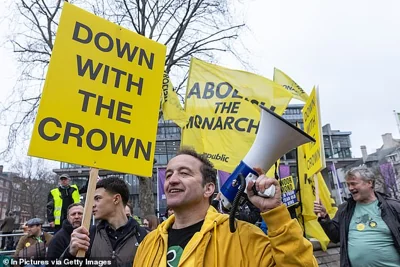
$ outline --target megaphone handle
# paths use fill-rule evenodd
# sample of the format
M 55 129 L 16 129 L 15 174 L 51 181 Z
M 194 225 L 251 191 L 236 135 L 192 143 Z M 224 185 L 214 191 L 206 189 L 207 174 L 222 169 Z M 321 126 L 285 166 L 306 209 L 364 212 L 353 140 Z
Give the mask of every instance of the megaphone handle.
M 268 198 L 273 197 L 275 195 L 275 191 L 276 191 L 275 185 L 271 185 L 270 187 L 265 190 L 265 191 L 261 193 L 262 192 L 257 192 L 259 196 L 265 197 Z
M 263 197 L 269 198 L 274 196 L 276 190 L 275 185 L 272 185 L 263 192 L 260 192 L 256 190 L 255 185 L 253 185 L 252 189 L 255 195 L 257 195 Z M 255 181 L 258 177 L 255 175 L 251 173 L 249 173 L 246 178 L 246 188 L 248 184 L 250 180 L 251 180 Z

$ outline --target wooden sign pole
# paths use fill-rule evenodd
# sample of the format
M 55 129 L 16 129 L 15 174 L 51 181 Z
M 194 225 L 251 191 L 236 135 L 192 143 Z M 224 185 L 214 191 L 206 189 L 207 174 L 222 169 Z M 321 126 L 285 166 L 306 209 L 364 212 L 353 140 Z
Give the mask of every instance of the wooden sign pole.
M 82 225 L 83 226 L 89 231 L 94 201 L 94 193 L 95 193 L 99 169 L 95 168 L 91 168 L 90 173 L 85 203 L 83 216 Z M 81 258 L 85 257 L 85 251 L 83 250 L 79 250 L 77 254 L 77 257 Z

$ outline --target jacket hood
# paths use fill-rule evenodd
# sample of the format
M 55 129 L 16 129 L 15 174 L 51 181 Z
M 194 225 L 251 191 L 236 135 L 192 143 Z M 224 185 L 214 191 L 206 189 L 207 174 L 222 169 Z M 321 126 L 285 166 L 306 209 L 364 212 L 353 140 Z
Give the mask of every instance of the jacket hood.
M 207 212 L 203 225 L 200 231 L 200 233 L 206 233 L 212 230 L 213 230 L 215 224 L 217 226 L 229 219 L 229 215 L 219 213 L 214 207 L 210 205 Z M 168 219 L 161 224 L 157 229 L 157 231 L 161 232 L 161 234 L 166 234 L 168 233 L 168 229 L 172 226 L 175 220 L 175 215 L 171 215 Z

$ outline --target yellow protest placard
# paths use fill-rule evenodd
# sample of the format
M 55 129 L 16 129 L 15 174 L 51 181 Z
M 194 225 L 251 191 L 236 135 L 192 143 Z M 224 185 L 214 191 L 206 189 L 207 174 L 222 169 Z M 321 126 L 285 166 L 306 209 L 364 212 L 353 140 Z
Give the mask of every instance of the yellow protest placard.
M 306 235 L 309 237 L 314 237 L 319 241 L 323 250 L 325 251 L 330 241 L 329 239 L 320 225 L 317 220 L 317 216 L 314 212 L 314 202 L 316 199 L 316 190 L 313 176 L 306 176 L 306 157 L 304 152 L 308 144 L 306 144 L 297 148 L 297 163 L 299 176 L 298 179 L 300 186 L 301 203 L 302 207 L 297 210 L 301 211 L 302 219 L 304 223 Z M 332 219 L 337 211 L 337 207 L 334 206 L 335 203 L 331 196 L 328 188 L 322 175 L 319 172 L 317 175 L 319 190 L 320 201 L 321 201 Z
M 298 200 L 296 194 L 296 189 L 292 175 L 287 177 L 285 177 L 281 178 L 279 183 L 281 188 L 282 198 L 282 202 L 288 207 L 292 206 L 298 203 Z
M 313 137 L 317 141 L 309 143 L 305 146 L 306 164 L 306 171 L 307 177 L 310 177 L 326 167 L 324 148 L 322 139 L 323 137 L 321 125 L 319 105 L 318 90 L 314 87 L 309 97 L 302 110 L 303 116 L 304 127 L 304 131 Z
M 276 68 L 274 68 L 274 74 L 273 78 L 274 82 L 275 82 L 281 85 L 293 94 L 293 98 L 304 101 L 305 102 L 307 101 L 308 97 L 307 93 L 294 81 L 287 75 L 282 71 Z
M 151 176 L 154 156 L 160 98 L 166 49 L 164 45 L 155 42 L 65 2 L 63 9 L 40 104 L 34 127 L 28 154 L 34 156 L 144 176 Z
M 185 110 L 188 117 L 188 124 L 183 128 L 182 145 L 193 146 L 198 152 L 205 153 L 213 163 L 216 169 L 231 173 L 248 152 L 258 131 L 260 116 L 260 104 L 282 115 L 292 97 L 291 93 L 279 85 L 264 77 L 243 71 L 233 70 L 192 58 L 186 97 Z
M 173 86 L 167 73 L 164 73 L 163 80 L 161 103 L 163 114 L 164 120 L 171 120 L 175 122 L 178 126 L 182 128 L 187 124 L 188 120 L 187 116 L 181 105 L 179 101 L 178 94 L 173 90 Z

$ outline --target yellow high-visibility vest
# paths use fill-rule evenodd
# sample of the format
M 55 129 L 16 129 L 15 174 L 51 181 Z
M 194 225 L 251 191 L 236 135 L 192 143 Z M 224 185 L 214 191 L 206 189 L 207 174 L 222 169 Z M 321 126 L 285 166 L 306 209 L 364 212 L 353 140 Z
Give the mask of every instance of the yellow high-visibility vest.
M 60 225 L 61 223 L 60 218 L 61 220 L 61 214 L 63 201 L 61 197 L 61 193 L 58 188 L 56 188 L 51 190 L 51 193 L 53 197 L 54 201 L 54 209 L 53 214 L 55 219 L 54 222 L 55 225 Z M 74 188 L 77 190 L 74 190 L 72 194 L 72 198 L 74 203 L 79 203 L 80 201 L 80 196 L 78 187 L 75 184 L 70 186 Z

